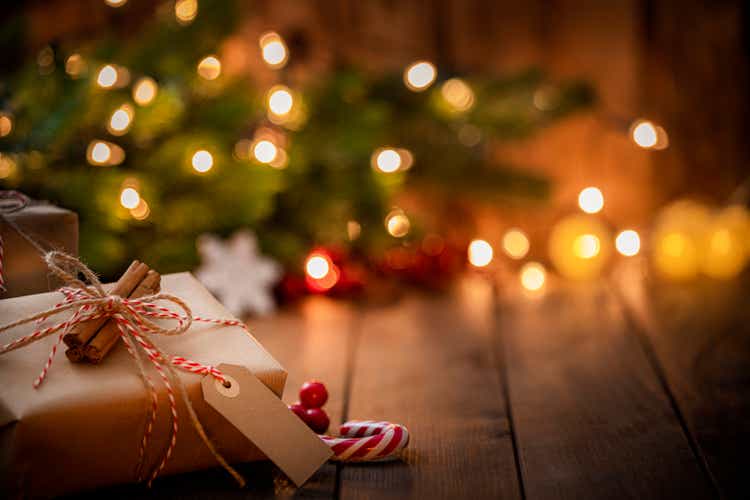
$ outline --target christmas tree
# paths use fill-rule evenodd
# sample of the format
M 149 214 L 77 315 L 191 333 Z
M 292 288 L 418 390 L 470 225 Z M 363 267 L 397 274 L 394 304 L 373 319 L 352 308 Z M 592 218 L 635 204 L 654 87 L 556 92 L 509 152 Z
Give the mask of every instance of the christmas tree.
M 554 83 L 536 70 L 501 78 L 484 75 L 452 75 L 426 61 L 414 63 L 401 74 L 373 74 L 342 66 L 302 86 L 290 81 L 289 69 L 298 63 L 280 34 L 269 32 L 260 39 L 265 63 L 277 69 L 277 85 L 262 85 L 245 72 L 231 72 L 220 54 L 222 41 L 234 32 L 239 15 L 234 1 L 221 0 L 179 0 L 156 10 L 136 32 L 71 45 L 63 41 L 46 47 L 4 80 L 1 101 L 0 175 L 3 187 L 18 189 L 34 197 L 52 200 L 80 213 L 82 258 L 106 277 L 111 277 L 133 258 L 144 259 L 164 272 L 191 269 L 197 264 L 195 238 L 204 233 L 226 235 L 243 226 L 254 229 L 262 249 L 290 268 L 299 268 L 302 257 L 317 245 L 338 245 L 364 256 L 379 256 L 388 246 L 420 235 L 419 213 L 404 214 L 392 225 L 384 220 L 392 211 L 394 198 L 406 190 L 431 193 L 434 204 L 443 197 L 546 196 L 547 182 L 515 168 L 496 164 L 488 150 L 492 142 L 525 136 L 593 101 L 589 87 L 577 82 Z M 23 32 L 7 28 L 7 34 Z

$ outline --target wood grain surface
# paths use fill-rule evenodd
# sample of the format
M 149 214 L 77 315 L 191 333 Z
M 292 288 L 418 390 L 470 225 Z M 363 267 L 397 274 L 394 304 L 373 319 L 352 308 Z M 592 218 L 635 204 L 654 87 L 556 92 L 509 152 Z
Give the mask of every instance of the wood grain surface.
M 344 465 L 341 476 L 340 498 L 520 498 L 510 432 L 495 358 L 492 351 L 493 301 L 491 286 L 483 280 L 473 279 L 461 283 L 457 290 L 445 296 L 411 295 L 396 304 L 363 311 L 361 329 L 352 377 L 348 417 L 387 420 L 405 424 L 411 432 L 412 440 L 403 461 L 386 464 Z
M 530 298 L 511 293 L 504 297 L 499 311 L 498 340 L 505 345 L 511 413 L 517 435 L 522 474 L 527 497 L 537 499 L 568 498 L 708 498 L 712 492 L 659 380 L 636 338 L 629 332 L 619 303 L 606 286 L 597 284 L 569 284 L 553 286 L 542 296 Z

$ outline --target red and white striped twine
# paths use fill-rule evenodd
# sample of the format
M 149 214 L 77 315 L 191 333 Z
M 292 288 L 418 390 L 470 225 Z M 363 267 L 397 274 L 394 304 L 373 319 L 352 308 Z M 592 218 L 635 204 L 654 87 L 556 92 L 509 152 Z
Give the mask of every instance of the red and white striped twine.
M 345 422 L 339 429 L 340 437 L 321 435 L 320 438 L 330 447 L 334 454 L 331 460 L 345 462 L 356 462 L 383 461 L 396 458 L 397 454 L 407 446 L 409 441 L 409 433 L 406 427 L 394 423 L 382 421 L 354 421 Z

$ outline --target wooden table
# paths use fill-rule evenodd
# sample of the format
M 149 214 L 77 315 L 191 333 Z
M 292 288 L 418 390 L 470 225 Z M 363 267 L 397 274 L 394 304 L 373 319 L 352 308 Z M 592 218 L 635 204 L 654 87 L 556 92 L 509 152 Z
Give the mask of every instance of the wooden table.
M 284 401 L 293 402 L 301 382 L 314 377 L 326 382 L 331 396 L 327 409 L 334 424 L 349 418 L 387 419 L 408 425 L 413 439 L 402 461 L 384 464 L 326 466 L 298 491 L 269 462 L 240 466 L 252 486 L 239 491 L 221 469 L 159 479 L 151 491 L 134 485 L 93 493 L 112 497 L 259 498 L 296 496 L 322 498 L 608 498 L 750 498 L 747 451 L 750 420 L 750 279 L 726 283 L 703 281 L 686 285 L 667 285 L 643 277 L 641 262 L 632 260 L 602 281 L 583 285 L 550 281 L 543 295 L 522 294 L 510 273 L 494 282 L 484 275 L 468 275 L 445 295 L 410 291 L 388 304 L 361 304 L 315 296 L 273 317 L 249 322 L 255 335 L 290 372 Z

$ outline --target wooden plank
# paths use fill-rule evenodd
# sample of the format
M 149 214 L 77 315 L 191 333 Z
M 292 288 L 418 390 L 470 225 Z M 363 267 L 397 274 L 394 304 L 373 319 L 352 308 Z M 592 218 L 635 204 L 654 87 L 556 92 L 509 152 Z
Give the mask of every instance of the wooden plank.
M 526 496 L 531 499 L 566 498 L 707 498 L 713 494 L 707 479 L 703 474 L 659 381 L 634 335 L 629 332 L 618 303 L 603 283 L 551 285 L 544 296 L 526 297 L 510 286 L 502 299 L 499 315 L 498 341 L 503 342 L 509 389 L 510 412 L 514 426 Z
M 299 388 L 304 381 L 315 378 L 325 382 L 329 392 L 329 401 L 325 406 L 334 427 L 341 419 L 344 396 L 344 377 L 349 346 L 347 341 L 354 316 L 350 305 L 323 297 L 310 297 L 294 307 L 267 318 L 255 318 L 248 321 L 251 332 L 263 345 L 289 372 L 283 399 L 287 404 L 296 401 Z M 98 498 L 104 496 L 111 498 L 155 497 L 164 498 L 199 499 L 230 498 L 257 499 L 295 496 L 301 498 L 333 498 L 336 485 L 336 466 L 331 464 L 325 466 L 307 482 L 303 488 L 297 490 L 275 466 L 268 461 L 238 465 L 238 469 L 247 480 L 248 487 L 240 490 L 231 478 L 220 468 L 160 478 L 150 490 L 141 485 L 127 485 L 95 491 L 79 497 Z
M 750 485 L 746 478 L 747 451 L 750 446 L 750 280 L 747 275 L 733 282 L 704 280 L 683 284 L 671 284 L 651 278 L 644 280 L 631 279 L 639 273 L 628 272 L 628 268 L 617 274 L 617 284 L 630 313 L 639 326 L 647 347 L 663 368 L 664 376 L 699 452 L 704 458 L 717 487 L 726 498 L 750 498 Z
M 381 419 L 403 423 L 410 429 L 412 439 L 403 460 L 388 464 L 345 465 L 341 469 L 340 498 L 496 498 L 511 499 L 520 497 L 511 439 L 497 369 L 491 349 L 492 315 L 492 295 L 489 283 L 475 279 L 466 281 L 451 294 L 436 296 L 408 295 L 398 303 L 383 307 L 370 307 L 363 311 L 360 338 L 354 365 L 348 412 L 350 418 Z

